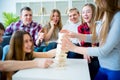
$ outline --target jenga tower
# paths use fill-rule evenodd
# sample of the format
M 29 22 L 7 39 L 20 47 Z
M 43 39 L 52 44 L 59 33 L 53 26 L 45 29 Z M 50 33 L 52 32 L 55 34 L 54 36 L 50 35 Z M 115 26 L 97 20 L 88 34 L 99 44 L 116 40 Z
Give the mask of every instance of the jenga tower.
M 67 56 L 66 52 L 61 50 L 61 44 L 58 44 L 57 47 L 56 53 L 55 60 L 57 67 L 64 67 L 66 63 Z M 64 34 L 65 33 L 59 33 L 58 43 L 61 43 L 61 40 Z

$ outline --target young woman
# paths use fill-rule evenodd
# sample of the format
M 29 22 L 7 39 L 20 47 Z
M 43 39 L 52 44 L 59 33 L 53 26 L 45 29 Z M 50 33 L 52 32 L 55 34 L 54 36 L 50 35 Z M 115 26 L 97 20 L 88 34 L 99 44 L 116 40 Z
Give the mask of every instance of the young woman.
M 34 44 L 32 38 L 28 32 L 24 31 L 16 31 L 12 36 L 10 42 L 10 46 L 9 51 L 6 57 L 6 60 L 12 60 L 23 61 L 23 63 L 25 64 L 19 65 L 18 63 L 19 67 L 18 66 L 14 67 L 16 70 L 24 69 L 25 68 L 39 67 L 43 68 L 41 67 L 46 68 L 48 67 L 54 62 L 50 59 L 44 59 L 44 60 L 42 59 L 38 61 L 33 61 L 33 63 L 28 62 L 28 64 L 24 62 L 25 61 L 31 60 L 35 58 L 35 57 L 46 58 L 50 58 L 54 57 L 55 54 L 54 53 L 50 53 L 50 55 L 48 51 L 48 53 L 40 53 L 38 54 L 37 52 L 33 52 L 33 48 Z M 12 74 L 15 72 L 6 72 L 3 78 L 5 80 L 5 78 L 7 78 L 6 80 L 11 80 Z M 22 67 L 25 66 L 27 67 Z M 7 66 L 9 66 L 8 64 Z
M 95 7 L 96 6 L 90 3 L 88 3 L 84 5 L 81 12 L 81 18 L 82 24 L 78 26 L 78 33 L 83 34 L 91 34 L 92 32 L 91 33 L 92 28 L 92 24 L 94 23 Z M 97 57 L 90 57 L 85 55 L 83 56 L 85 60 L 86 58 L 89 62 L 89 68 L 90 72 L 91 80 L 93 80 L 95 76 L 97 73 L 99 67 L 99 63 Z M 80 41 L 80 46 L 83 47 L 88 47 L 97 46 L 98 44 L 91 45 L 93 44 L 90 42 L 86 42 L 83 40 Z
M 59 10 L 57 9 L 53 9 L 51 12 L 50 17 L 50 21 L 45 25 L 43 30 L 44 34 L 45 35 L 44 40 L 46 44 L 45 49 L 44 47 L 44 51 L 48 51 L 57 47 L 57 43 L 56 42 L 58 38 L 58 34 L 59 32 L 62 28 L 61 14 Z M 38 51 L 42 48 L 39 48 L 34 51 Z
M 94 0 L 96 4 L 97 8 L 96 21 L 97 21 L 95 26 L 93 26 L 92 35 L 88 35 L 77 34 L 77 35 L 73 33 L 71 34 L 70 32 L 69 36 L 74 37 L 79 37 L 80 40 L 84 40 L 92 42 L 91 41 L 91 36 L 92 36 L 92 40 L 93 44 L 97 42 L 98 40 L 99 44 L 99 47 L 79 47 L 72 44 L 68 38 L 68 37 L 65 36 L 62 41 L 62 49 L 69 50 L 80 53 L 81 54 L 85 54 L 91 56 L 98 56 L 99 61 L 100 63 L 100 67 L 98 72 L 95 78 L 95 80 L 120 80 L 120 61 L 119 63 L 120 59 L 120 36 L 119 38 L 120 32 L 120 22 L 119 24 L 120 18 L 120 9 L 118 7 L 118 0 L 110 0 L 112 1 L 106 0 Z M 101 21 L 98 21 L 99 20 Z

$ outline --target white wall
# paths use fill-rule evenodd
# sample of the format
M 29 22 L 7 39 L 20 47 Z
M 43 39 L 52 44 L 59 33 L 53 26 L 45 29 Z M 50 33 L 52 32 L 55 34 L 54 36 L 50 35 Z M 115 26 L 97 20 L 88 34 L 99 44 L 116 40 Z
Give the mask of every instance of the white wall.
M 9 12 L 16 13 L 16 2 L 27 2 L 32 1 L 30 2 L 35 1 L 45 1 L 43 0 L 0 0 L 0 22 L 3 22 L 3 18 L 2 13 L 5 12 Z M 47 1 L 53 1 L 51 0 L 44 0 Z
M 5 12 L 10 12 L 15 13 L 16 11 L 16 0 L 0 0 L 0 6 L 1 4 L 0 9 L 0 22 L 3 22 L 3 18 L 2 13 Z

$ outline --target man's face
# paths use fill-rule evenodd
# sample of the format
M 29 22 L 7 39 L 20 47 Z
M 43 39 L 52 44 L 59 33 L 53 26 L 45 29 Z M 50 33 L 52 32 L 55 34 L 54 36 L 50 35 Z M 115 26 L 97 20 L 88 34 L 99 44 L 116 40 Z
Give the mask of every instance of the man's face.
M 78 23 L 79 21 L 79 17 L 80 15 L 76 12 L 78 11 L 74 10 L 70 12 L 69 15 L 69 20 L 74 23 Z
M 3 40 L 3 38 L 2 38 L 4 33 L 4 32 L 5 31 L 0 29 L 0 44 Z
M 32 11 L 23 10 L 21 14 L 20 18 L 23 22 L 24 25 L 27 25 L 31 23 L 32 21 Z

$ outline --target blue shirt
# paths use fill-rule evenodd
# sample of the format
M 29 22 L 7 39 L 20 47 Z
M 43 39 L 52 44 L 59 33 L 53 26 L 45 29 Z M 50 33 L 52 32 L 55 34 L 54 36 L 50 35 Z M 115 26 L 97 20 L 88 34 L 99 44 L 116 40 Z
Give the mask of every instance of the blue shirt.
M 91 47 L 93 48 L 90 47 L 87 49 L 88 53 L 88 55 L 93 56 L 98 56 L 98 57 L 100 64 L 101 67 L 106 68 L 112 70 L 120 70 L 120 11 L 116 13 L 113 18 L 110 25 L 110 29 L 108 33 L 108 35 L 106 39 L 106 42 L 104 43 L 105 44 L 99 47 L 93 47 L 95 48 Z M 97 30 L 97 33 L 99 33 L 100 27 L 101 27 L 99 23 L 97 27 L 97 28 L 96 32 Z

